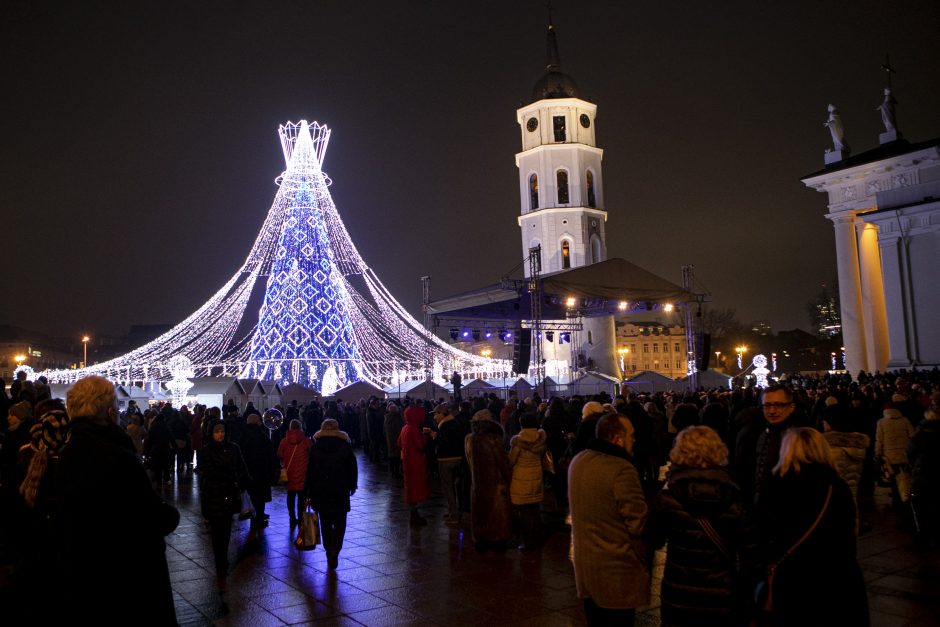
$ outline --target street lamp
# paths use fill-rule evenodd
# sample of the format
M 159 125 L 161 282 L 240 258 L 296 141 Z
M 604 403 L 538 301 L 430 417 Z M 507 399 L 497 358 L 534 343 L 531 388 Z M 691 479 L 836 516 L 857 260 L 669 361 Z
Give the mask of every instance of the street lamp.
M 735 348 L 735 352 L 737 353 L 737 364 L 739 369 L 743 368 L 742 367 L 742 358 L 744 353 L 748 350 L 747 347 L 742 345 Z
M 87 345 L 91 338 L 87 335 L 84 335 L 81 340 L 83 344 L 83 356 L 84 354 L 82 366 L 83 368 L 87 367 Z
M 21 354 L 19 354 L 14 357 L 15 362 L 17 363 L 17 367 L 21 366 L 24 361 L 26 360 L 26 356 Z
M 721 355 L 721 351 L 715 351 L 716 359 L 716 367 L 719 368 L 721 367 L 720 356 Z
M 626 373 L 625 364 L 625 355 L 629 354 L 629 349 L 624 347 L 617 349 L 619 356 L 620 365 L 623 377 Z
M 485 348 L 481 350 L 481 356 L 486 357 L 488 357 L 487 358 L 491 356 L 492 352 L 490 348 Z

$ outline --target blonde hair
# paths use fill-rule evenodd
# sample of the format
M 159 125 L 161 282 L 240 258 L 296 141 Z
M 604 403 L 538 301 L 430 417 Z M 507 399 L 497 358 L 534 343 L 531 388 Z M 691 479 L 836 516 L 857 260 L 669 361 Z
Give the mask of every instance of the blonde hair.
M 801 469 L 801 465 L 816 464 L 825 464 L 835 469 L 835 463 L 831 449 L 823 436 L 815 428 L 789 428 L 784 435 L 781 444 L 779 461 L 773 469 L 773 473 L 780 476 L 788 474 L 791 470 L 798 474 Z
M 95 422 L 109 422 L 113 421 L 108 415 L 109 408 L 116 407 L 116 395 L 114 385 L 105 378 L 93 375 L 78 380 L 69 390 L 67 394 L 67 409 L 69 416 L 73 419 L 89 419 Z
M 671 462 L 676 465 L 694 468 L 709 468 L 728 465 L 728 449 L 715 430 L 706 426 L 691 426 L 684 429 L 677 434 L 669 456 Z

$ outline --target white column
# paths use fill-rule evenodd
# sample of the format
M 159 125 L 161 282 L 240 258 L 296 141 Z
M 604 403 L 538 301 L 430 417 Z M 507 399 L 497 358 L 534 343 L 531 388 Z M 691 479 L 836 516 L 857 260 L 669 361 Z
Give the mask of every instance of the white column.
M 866 346 L 868 362 L 867 370 L 872 371 L 876 370 L 883 371 L 888 364 L 889 352 L 888 331 L 882 263 L 878 242 L 878 226 L 859 221 L 856 226 L 858 230 L 859 256 L 862 291 L 862 304 L 864 313 Z
M 828 217 L 834 224 L 839 286 L 842 332 L 845 349 L 846 370 L 855 377 L 860 370 L 867 369 L 868 363 L 865 339 L 858 249 L 856 235 L 854 214 L 838 215 L 829 214 Z

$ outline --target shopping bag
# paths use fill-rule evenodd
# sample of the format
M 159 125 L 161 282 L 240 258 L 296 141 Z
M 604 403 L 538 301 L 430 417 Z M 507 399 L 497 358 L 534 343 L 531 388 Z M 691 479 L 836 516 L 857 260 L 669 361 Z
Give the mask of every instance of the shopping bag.
M 246 520 L 255 516 L 256 512 L 249 495 L 247 491 L 241 491 L 241 505 L 238 517 L 239 520 Z
M 295 546 L 300 550 L 314 550 L 320 541 L 320 535 L 318 518 L 317 514 L 312 508 L 308 501 L 305 511 L 301 516 L 301 522 L 298 531 L 298 535 L 295 541 Z

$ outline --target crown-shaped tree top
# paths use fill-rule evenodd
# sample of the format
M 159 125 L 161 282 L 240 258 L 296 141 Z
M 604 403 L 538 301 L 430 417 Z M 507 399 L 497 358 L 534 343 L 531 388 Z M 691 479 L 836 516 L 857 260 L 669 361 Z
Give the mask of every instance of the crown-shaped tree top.
M 297 123 L 289 122 L 279 126 L 278 132 L 281 140 L 282 148 L 288 170 L 296 168 L 321 168 L 331 131 L 326 125 L 321 125 L 315 121 L 309 124 L 305 119 Z

